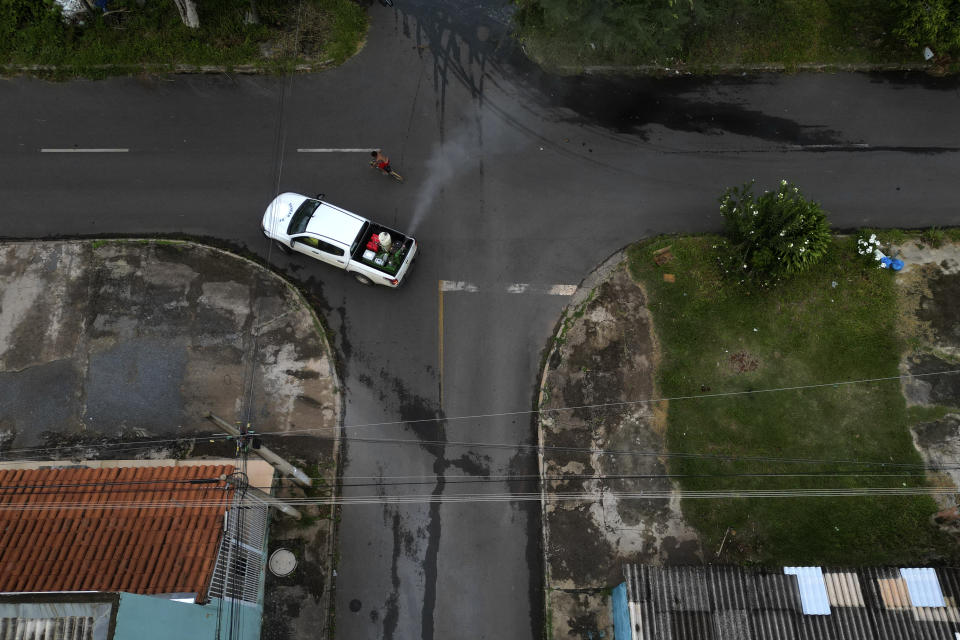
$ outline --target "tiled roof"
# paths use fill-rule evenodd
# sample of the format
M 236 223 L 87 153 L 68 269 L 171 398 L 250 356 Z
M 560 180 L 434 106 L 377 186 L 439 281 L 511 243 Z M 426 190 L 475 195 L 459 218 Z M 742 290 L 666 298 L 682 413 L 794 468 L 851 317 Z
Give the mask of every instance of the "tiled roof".
M 49 591 L 122 591 L 144 594 L 173 593 L 196 593 L 201 598 L 215 562 L 224 513 L 234 494 L 218 477 L 232 473 L 233 466 L 208 466 L 30 469 L 0 470 L 0 592 Z M 204 507 L 184 506 L 191 501 L 204 501 Z

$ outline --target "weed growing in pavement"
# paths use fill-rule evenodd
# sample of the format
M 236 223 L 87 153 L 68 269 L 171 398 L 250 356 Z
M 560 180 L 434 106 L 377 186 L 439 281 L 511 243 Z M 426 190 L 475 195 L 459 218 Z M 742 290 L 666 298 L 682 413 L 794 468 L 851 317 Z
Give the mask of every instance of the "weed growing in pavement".
M 944 243 L 946 239 L 946 235 L 943 230 L 936 227 L 931 227 L 921 232 L 921 239 L 930 246 L 934 248 L 940 248 Z

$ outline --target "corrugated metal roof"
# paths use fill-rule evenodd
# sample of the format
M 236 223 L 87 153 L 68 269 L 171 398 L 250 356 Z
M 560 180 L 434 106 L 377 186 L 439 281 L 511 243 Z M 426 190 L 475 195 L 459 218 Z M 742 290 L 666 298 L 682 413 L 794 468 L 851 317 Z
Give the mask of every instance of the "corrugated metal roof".
M 945 607 L 945 602 L 934 569 L 930 568 L 901 568 L 900 573 L 906 584 L 912 604 L 917 607 Z
M 849 572 L 835 572 L 823 574 L 830 607 L 864 607 L 863 595 L 859 585 L 859 581 L 855 573 Z
M 93 640 L 93 619 L 84 617 L 63 617 L 59 618 L 32 619 L 28 618 L 0 618 L 0 640 Z
M 830 606 L 821 567 L 784 567 L 784 575 L 796 575 L 804 615 L 830 615 Z
M 957 607 L 960 590 L 960 569 L 940 568 L 924 572 L 924 580 L 934 581 L 946 606 L 914 606 L 905 579 L 898 568 L 867 568 L 840 570 L 820 569 L 829 614 L 808 615 L 803 612 L 799 582 L 795 575 L 755 568 L 707 566 L 699 567 L 657 567 L 627 564 L 624 568 L 633 636 L 637 640 L 676 640 L 684 638 L 723 640 L 953 640 L 960 629 L 960 612 Z

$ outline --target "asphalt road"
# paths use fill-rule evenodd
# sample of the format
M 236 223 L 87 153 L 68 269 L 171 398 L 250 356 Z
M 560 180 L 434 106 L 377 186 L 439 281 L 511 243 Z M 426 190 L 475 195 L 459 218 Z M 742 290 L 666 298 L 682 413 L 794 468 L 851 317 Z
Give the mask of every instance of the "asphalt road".
M 725 187 L 756 178 L 762 187 L 786 177 L 823 204 L 836 228 L 947 225 L 960 223 L 955 193 L 960 145 L 960 82 L 911 74 L 811 74 L 692 78 L 561 78 L 544 75 L 529 64 L 503 35 L 507 10 L 493 3 L 405 3 L 393 9 L 371 6 L 372 26 L 365 50 L 341 67 L 323 73 L 280 78 L 217 75 L 134 78 L 64 84 L 17 78 L 0 83 L 0 236 L 15 238 L 117 234 L 190 234 L 259 254 L 307 287 L 335 332 L 346 385 L 344 485 L 344 495 L 459 495 L 536 489 L 525 480 L 476 482 L 486 477 L 535 473 L 534 460 L 517 447 L 533 440 L 530 414 L 490 416 L 531 409 L 541 354 L 567 298 L 561 292 L 621 246 L 648 234 L 719 229 L 718 196 Z M 535 638 L 543 628 L 537 503 L 460 503 L 347 506 L 342 514 L 336 624 L 339 638 Z M 259 217 L 274 193 L 288 190 L 325 194 L 330 201 L 416 235 L 424 249 L 409 282 L 398 292 L 363 287 L 327 267 L 280 255 L 260 236 Z M 304 153 L 297 149 L 354 149 L 383 147 L 407 181 L 398 185 L 369 169 L 362 153 Z M 128 149 L 117 153 L 45 153 L 62 148 Z

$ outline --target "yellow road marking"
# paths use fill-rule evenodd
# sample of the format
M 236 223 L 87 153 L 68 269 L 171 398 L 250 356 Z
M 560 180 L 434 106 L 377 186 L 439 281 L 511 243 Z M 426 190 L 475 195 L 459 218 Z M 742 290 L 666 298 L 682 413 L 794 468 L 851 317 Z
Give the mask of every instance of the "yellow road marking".
M 439 383 L 439 404 L 442 411 L 443 404 L 443 377 L 444 355 L 443 338 L 444 340 L 444 323 L 443 319 L 444 307 L 443 292 L 444 294 L 444 280 L 439 280 L 438 285 L 438 361 Z

